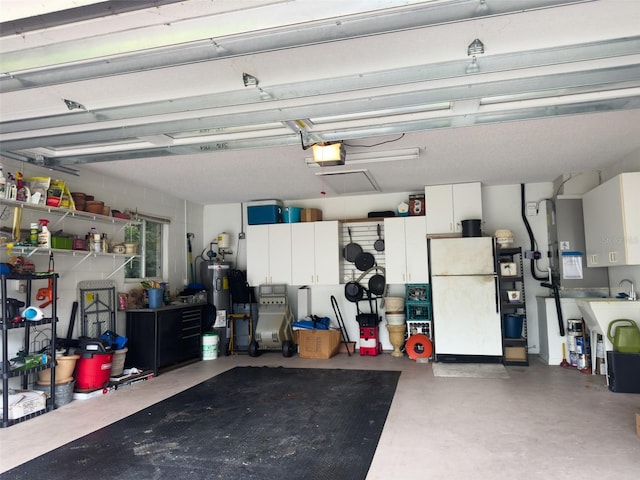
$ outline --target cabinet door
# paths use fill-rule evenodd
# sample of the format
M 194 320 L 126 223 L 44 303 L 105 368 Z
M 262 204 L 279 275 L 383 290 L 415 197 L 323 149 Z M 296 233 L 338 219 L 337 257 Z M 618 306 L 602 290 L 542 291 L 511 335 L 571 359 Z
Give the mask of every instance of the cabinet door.
M 183 360 L 181 352 L 181 341 L 182 315 L 180 310 L 172 310 L 158 313 L 157 325 L 158 331 L 157 342 L 157 365 L 159 369 L 178 363 Z
M 482 208 L 481 185 L 479 182 L 471 182 L 473 183 L 452 184 L 453 219 L 454 231 L 458 232 L 462 232 L 462 220 L 473 219 L 482 219 Z
M 622 227 L 621 217 L 617 218 L 617 213 L 622 211 L 619 183 L 611 179 L 583 195 L 583 208 L 587 262 L 587 267 L 604 267 L 610 265 L 608 256 L 614 246 L 609 244 L 611 239 Z
M 275 284 L 291 284 L 291 224 L 286 224 L 282 223 L 269 225 L 269 254 L 268 258 L 269 262 L 269 279 L 268 283 Z
M 295 285 L 332 285 L 339 284 L 339 263 L 340 259 L 339 240 L 339 227 L 337 221 L 325 221 L 321 222 L 311 222 L 295 223 L 291 225 L 291 277 L 291 283 Z
M 384 218 L 385 259 L 386 281 L 391 284 L 398 284 L 407 283 L 406 272 L 407 274 L 405 230 L 404 218 L 400 217 L 394 218 Z
M 316 233 L 314 222 L 305 222 L 293 224 L 291 230 L 291 261 L 292 285 L 309 285 L 315 283 L 316 269 L 315 237 Z
M 428 283 L 428 270 L 427 251 L 426 228 L 425 217 L 419 216 L 417 217 L 408 217 L 404 219 L 406 262 L 406 273 L 407 283 Z
M 454 231 L 455 226 L 453 222 L 453 202 L 452 185 L 435 185 L 425 187 L 426 221 L 427 233 L 450 233 Z
M 269 283 L 269 225 L 256 225 L 247 227 L 247 237 L 246 241 L 247 249 L 247 277 L 248 283 L 252 286 Z
M 315 248 L 314 256 L 315 260 L 315 284 L 322 285 L 336 285 L 340 283 L 339 269 L 340 261 L 340 244 L 339 225 L 337 221 L 325 221 L 321 222 L 314 222 Z
M 583 195 L 583 207 L 585 236 L 587 255 L 587 266 L 592 267 L 628 265 L 640 265 L 640 217 L 637 210 L 640 203 L 640 171 L 622 174 L 607 181 Z
M 640 172 L 633 172 L 621 174 L 623 195 L 622 196 L 624 231 L 624 238 L 626 245 L 626 263 L 629 265 L 640 265 Z

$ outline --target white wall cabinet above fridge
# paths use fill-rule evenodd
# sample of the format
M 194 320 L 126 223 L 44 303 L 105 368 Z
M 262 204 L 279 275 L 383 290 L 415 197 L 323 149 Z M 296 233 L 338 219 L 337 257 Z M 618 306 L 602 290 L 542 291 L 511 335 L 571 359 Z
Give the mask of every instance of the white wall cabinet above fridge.
M 640 265 L 640 171 L 621 174 L 605 182 L 583 195 L 583 207 L 587 261 L 587 267 L 605 267 L 627 265 Z
M 384 219 L 385 243 L 386 281 L 391 284 L 412 283 L 428 283 L 428 266 L 426 232 L 426 224 L 424 215 L 413 217 L 393 217 Z
M 252 286 L 264 284 L 291 284 L 291 224 L 278 223 L 280 224 L 257 225 L 247 226 L 247 282 Z
M 339 273 L 340 251 L 339 225 L 337 221 L 324 221 L 322 222 L 314 222 L 294 223 L 291 227 L 291 245 L 292 285 L 336 285 L 340 283 Z
M 427 234 L 462 233 L 462 220 L 475 219 L 482 219 L 482 205 L 481 186 L 479 182 L 425 186 L 426 226 Z

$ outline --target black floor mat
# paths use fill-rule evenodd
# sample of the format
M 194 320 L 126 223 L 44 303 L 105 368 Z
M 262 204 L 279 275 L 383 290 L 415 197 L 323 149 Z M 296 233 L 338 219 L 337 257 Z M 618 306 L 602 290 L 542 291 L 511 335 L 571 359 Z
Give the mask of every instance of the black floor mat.
M 3 480 L 25 479 L 68 480 L 77 478 L 133 480 L 162 479 L 182 480 L 189 479 L 259 479 L 350 480 L 365 479 L 390 407 L 400 372 L 351 370 L 256 367 L 236 367 L 172 397 L 4 473 Z

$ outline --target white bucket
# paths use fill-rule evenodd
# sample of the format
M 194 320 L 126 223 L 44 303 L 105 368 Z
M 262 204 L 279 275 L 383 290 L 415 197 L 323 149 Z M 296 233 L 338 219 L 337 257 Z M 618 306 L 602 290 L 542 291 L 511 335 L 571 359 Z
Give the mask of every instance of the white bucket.
M 216 359 L 218 355 L 218 351 L 219 337 L 217 333 L 207 333 L 203 335 L 202 344 L 202 360 L 211 360 Z
M 385 316 L 388 325 L 401 325 L 405 323 L 406 319 L 406 318 L 405 314 L 388 314 L 388 312 Z

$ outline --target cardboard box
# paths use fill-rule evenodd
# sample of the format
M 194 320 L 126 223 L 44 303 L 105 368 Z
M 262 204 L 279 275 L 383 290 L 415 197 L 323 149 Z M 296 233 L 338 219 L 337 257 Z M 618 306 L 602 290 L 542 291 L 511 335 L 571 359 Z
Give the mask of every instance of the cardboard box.
M 354 354 L 356 350 L 355 348 L 356 342 L 353 342 L 353 341 L 345 343 L 341 341 L 339 345 L 338 352 L 338 353 L 342 353 L 346 354 L 349 353 Z
M 329 359 L 337 353 L 340 343 L 340 332 L 337 330 L 297 330 L 296 335 L 299 348 L 299 355 L 301 358 L 324 359 Z
M 25 416 L 39 411 L 45 409 L 46 405 L 47 394 L 43 391 L 27 390 L 11 390 L 9 394 L 8 405 L 9 410 L 8 415 L 8 420 L 15 420 Z M 2 415 L 2 406 L 0 403 L 0 415 Z
M 505 347 L 504 357 L 506 361 L 527 361 L 527 356 L 526 347 Z
M 302 209 L 301 216 L 301 222 L 305 222 L 322 221 L 322 212 L 320 209 L 310 208 Z
M 425 194 L 413 194 L 409 196 L 409 216 L 424 216 L 426 211 L 425 206 Z

